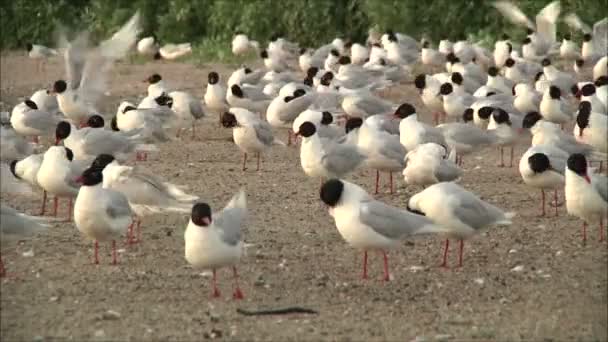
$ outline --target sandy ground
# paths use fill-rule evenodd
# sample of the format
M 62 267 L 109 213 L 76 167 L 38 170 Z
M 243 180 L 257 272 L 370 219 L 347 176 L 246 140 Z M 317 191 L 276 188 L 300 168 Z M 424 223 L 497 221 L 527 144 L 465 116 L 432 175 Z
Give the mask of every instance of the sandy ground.
M 250 220 L 244 235 L 249 248 L 239 267 L 245 301 L 231 300 L 231 271 L 219 271 L 223 299 L 210 299 L 210 277 L 190 267 L 184 259 L 183 235 L 188 215 L 164 215 L 145 218 L 143 242 L 130 248 L 120 242 L 120 266 L 110 266 L 109 246 L 102 246 L 102 265 L 92 266 L 92 244 L 81 237 L 72 223 L 55 224 L 48 233 L 2 251 L 7 270 L 19 278 L 1 281 L 1 341 L 56 340 L 199 340 L 216 338 L 227 340 L 395 341 L 456 339 L 461 340 L 556 340 L 605 341 L 607 337 L 607 244 L 598 242 L 597 223 L 591 225 L 587 246 L 581 245 L 581 222 L 565 213 L 565 207 L 559 208 L 559 217 L 539 217 L 539 192 L 525 187 L 516 168 L 498 168 L 495 149 L 465 158 L 466 173 L 460 183 L 496 206 L 519 213 L 511 227 L 489 230 L 466 243 L 464 268 L 440 269 L 443 240 L 439 237 L 410 239 L 390 253 L 392 281 L 381 282 L 382 258 L 373 253 L 370 260 L 371 280 L 360 280 L 362 255 L 344 243 L 318 197 L 319 182 L 306 177 L 300 167 L 298 149 L 275 146 L 264 157 L 262 171 L 240 171 L 240 151 L 231 141 L 231 131 L 218 128 L 214 116 L 201 121 L 196 139 L 184 138 L 167 144 L 145 164 L 148 169 L 175 183 L 183 185 L 216 208 L 222 207 L 239 188 L 246 187 L 250 209 Z M 119 64 L 112 73 L 111 94 L 101 109 L 114 112 L 119 100 L 144 94 L 146 86 L 140 81 L 155 71 L 161 74 L 171 86 L 202 95 L 207 72 L 216 67 L 225 78 L 227 66 L 195 66 L 177 63 L 149 63 L 142 65 Z M 1 58 L 1 105 L 6 111 L 25 96 L 59 78 L 64 70 L 59 62 L 52 62 L 44 73 L 38 73 L 33 62 L 11 54 Z M 296 305 L 320 311 L 318 315 L 242 316 L 235 309 L 277 308 Z M 395 195 L 381 194 L 378 199 L 404 208 L 406 200 L 421 188 L 405 186 L 401 177 L 397 177 L 398 191 Z M 430 119 L 412 85 L 404 85 L 392 92 L 391 100 L 414 103 L 426 119 Z M 11 205 L 30 214 L 39 211 L 39 198 L 2 198 Z M 348 178 L 372 191 L 374 173 L 361 170 Z M 457 250 L 453 247 L 449 262 L 456 266 Z M 526 141 L 516 148 L 516 159 L 524 152 Z

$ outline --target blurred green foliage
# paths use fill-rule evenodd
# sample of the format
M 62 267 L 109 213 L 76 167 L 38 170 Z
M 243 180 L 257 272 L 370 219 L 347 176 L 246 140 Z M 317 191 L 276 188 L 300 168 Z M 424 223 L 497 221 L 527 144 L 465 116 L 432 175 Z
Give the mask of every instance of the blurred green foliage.
M 264 44 L 272 35 L 278 33 L 305 46 L 316 46 L 329 42 L 336 36 L 347 37 L 357 41 L 364 41 L 369 28 L 374 25 L 383 30 L 390 28 L 396 31 L 406 33 L 416 38 L 426 37 L 436 42 L 445 37 L 453 40 L 469 38 L 490 42 L 503 31 L 517 38 L 523 36 L 523 30 L 505 21 L 491 5 L 492 1 L 480 0 L 442 0 L 430 1 L 408 0 L 164 0 L 2 0 L 0 11 L 0 48 L 5 49 L 23 48 L 27 42 L 32 42 L 53 45 L 54 33 L 58 23 L 75 29 L 90 28 L 96 37 L 105 37 L 118 28 L 137 9 L 142 10 L 144 35 L 154 34 L 163 42 L 192 42 L 196 45 L 223 51 L 209 51 L 210 58 L 219 58 L 229 51 L 230 38 L 239 30 Z M 606 15 L 606 0 L 562 0 L 562 14 L 573 10 L 585 21 L 591 24 Z M 547 4 L 549 0 L 515 0 L 524 12 L 532 16 Z

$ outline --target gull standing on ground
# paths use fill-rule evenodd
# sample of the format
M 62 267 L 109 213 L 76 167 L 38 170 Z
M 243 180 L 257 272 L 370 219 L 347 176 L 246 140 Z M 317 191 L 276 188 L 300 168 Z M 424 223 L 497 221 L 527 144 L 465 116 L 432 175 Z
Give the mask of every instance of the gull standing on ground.
M 447 257 L 450 237 L 460 239 L 459 267 L 462 267 L 464 240 L 490 226 L 496 225 L 503 226 L 510 225 L 514 213 L 505 213 L 495 206 L 482 200 L 477 196 L 451 181 L 432 185 L 423 191 L 412 196 L 408 203 L 408 210 L 425 215 L 438 225 L 441 225 L 448 237 L 446 240 L 442 266 L 447 268 Z
M 13 128 L 16 132 L 23 136 L 29 136 L 34 138 L 34 142 L 38 143 L 38 137 L 51 134 L 54 130 L 59 120 L 55 115 L 38 109 L 38 107 L 36 103 L 30 100 L 27 100 L 15 106 L 11 113 L 10 121 Z
M 218 73 L 212 70 L 208 75 L 208 83 L 205 91 L 204 100 L 207 108 L 214 113 L 218 114 L 218 121 L 221 126 L 221 118 L 223 113 L 228 110 L 229 107 L 226 101 L 226 87 L 220 83 L 220 78 Z
M 603 175 L 595 173 L 593 169 L 589 170 L 587 166 L 587 161 L 584 155 L 580 154 L 572 154 L 568 159 L 565 174 L 565 189 L 566 205 L 568 213 L 578 217 L 583 220 L 583 243 L 586 243 L 586 230 L 588 223 L 595 219 L 599 220 L 600 226 L 600 231 L 599 240 L 604 242 L 604 227 L 603 222 L 608 216 L 608 178 Z
M 412 151 L 419 145 L 432 142 L 447 147 L 447 143 L 441 130 L 418 121 L 416 110 L 413 106 L 407 103 L 404 103 L 398 107 L 394 114 L 395 117 L 400 119 L 399 129 L 400 133 L 400 141 L 407 151 Z
M 262 120 L 252 112 L 242 108 L 232 108 L 222 116 L 222 125 L 227 128 L 233 128 L 233 138 L 235 143 L 243 152 L 243 160 L 242 169 L 244 172 L 247 168 L 246 166 L 248 154 L 255 154 L 257 158 L 257 164 L 256 171 L 260 170 L 260 154 L 274 144 L 283 145 L 285 144 L 275 139 L 271 127 L 267 122 Z
M 454 150 L 449 156 L 445 147 L 434 143 L 426 143 L 418 146 L 413 151 L 409 151 L 406 156 L 405 161 L 406 166 L 403 172 L 404 179 L 407 184 L 414 185 L 419 185 L 423 187 L 437 183 L 455 181 L 462 175 L 463 171 L 455 164 L 456 155 Z
M 86 169 L 78 179 L 82 184 L 75 201 L 74 210 L 74 221 L 78 230 L 88 238 L 94 240 L 94 264 L 99 264 L 98 250 L 99 241 L 103 242 L 112 241 L 112 264 L 116 266 L 117 262 L 116 240 L 127 231 L 127 227 L 132 224 L 132 212 L 126 196 L 120 192 L 108 189 L 102 187 L 103 179 L 102 171 L 97 169 Z
M 54 202 L 54 208 L 53 215 L 57 218 L 58 204 L 58 197 L 65 197 L 69 198 L 68 216 L 68 221 L 71 221 L 72 213 L 72 200 L 78 193 L 79 185 L 76 181 L 79 171 L 72 161 L 74 156 L 72 152 L 69 148 L 61 146 L 51 146 L 44 154 L 42 163 L 37 174 L 37 182 L 46 192 L 55 195 Z
M 38 173 L 43 161 L 44 153 L 38 154 L 33 154 L 21 160 L 13 160 L 10 164 L 10 170 L 13 175 L 18 179 L 24 181 L 30 185 L 37 188 L 40 187 L 37 178 Z M 47 197 L 47 192 L 43 188 L 43 195 L 41 211 L 40 216 L 44 216 L 45 212 Z
M 192 208 L 190 221 L 187 226 L 184 237 L 185 243 L 185 259 L 196 268 L 211 269 L 213 273 L 213 297 L 220 297 L 220 293 L 217 287 L 217 280 L 216 269 L 231 266 L 233 270 L 234 287 L 233 294 L 233 299 L 244 299 L 243 294 L 239 286 L 236 265 L 240 260 L 243 248 L 243 243 L 241 239 L 241 231 L 247 218 L 247 206 L 245 192 L 241 189 L 231 200 L 222 211 L 212 215 L 210 206 L 206 203 L 197 203 Z
M 399 240 L 418 234 L 440 232 L 441 228 L 436 226 L 429 220 L 422 216 L 409 213 L 407 211 L 396 208 L 375 200 L 359 186 L 340 179 L 330 179 L 322 185 L 320 192 L 320 198 L 329 208 L 329 213 L 334 219 L 336 227 L 346 242 L 358 249 L 363 249 L 364 254 L 362 279 L 368 279 L 367 267 L 368 251 L 379 251 L 384 256 L 384 281 L 389 281 L 390 277 L 387 251 L 399 246 Z

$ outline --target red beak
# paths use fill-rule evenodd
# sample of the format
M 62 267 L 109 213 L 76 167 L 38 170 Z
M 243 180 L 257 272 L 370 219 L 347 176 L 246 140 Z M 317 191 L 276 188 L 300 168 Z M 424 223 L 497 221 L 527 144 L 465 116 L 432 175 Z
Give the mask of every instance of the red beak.
M 58 145 L 61 140 L 62 139 L 56 138 L 55 143 L 55 145 Z
M 82 184 L 84 180 L 83 176 L 80 176 L 76 178 L 75 181 L 76 183 L 81 184 Z
M 582 137 L 583 133 L 584 128 L 583 130 L 583 128 L 579 128 L 579 137 Z
M 202 219 L 203 223 L 208 226 L 209 225 L 211 224 L 211 220 L 209 218 L 205 217 L 203 218 Z
M 586 181 L 590 184 L 591 182 L 590 178 L 586 173 L 584 177 Z

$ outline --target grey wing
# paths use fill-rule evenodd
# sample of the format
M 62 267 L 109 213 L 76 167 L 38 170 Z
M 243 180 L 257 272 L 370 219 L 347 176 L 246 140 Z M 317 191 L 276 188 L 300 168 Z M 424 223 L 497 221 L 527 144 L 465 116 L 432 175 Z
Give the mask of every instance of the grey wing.
M 135 146 L 123 135 L 101 129 L 91 129 L 85 137 L 86 142 L 83 146 L 83 151 L 88 155 L 98 155 L 104 153 L 113 154 L 117 152 L 131 151 Z
M 439 168 L 435 171 L 435 178 L 440 182 L 447 182 L 455 180 L 462 175 L 462 170 L 455 164 L 451 161 L 443 159 L 441 160 Z
M 194 98 L 189 101 L 189 105 L 190 111 L 192 115 L 195 119 L 199 119 L 205 116 L 201 103 L 198 99 Z
M 379 151 L 380 154 L 392 160 L 396 160 L 400 162 L 404 163 L 405 153 L 406 155 L 406 150 L 400 142 L 398 136 L 394 136 L 387 133 L 389 139 L 383 139 L 383 143 L 380 148 Z
M 29 216 L 21 213 L 14 209 L 3 204 L 0 208 L 0 231 L 2 235 L 9 235 L 26 237 L 27 236 L 32 235 L 37 232 L 45 230 L 47 227 L 43 219 Z
M 254 130 L 256 134 L 257 139 L 261 141 L 263 144 L 268 146 L 272 144 L 274 140 L 274 137 L 271 128 L 264 122 L 253 125 Z
M 378 201 L 373 200 L 369 200 L 361 203 L 359 214 L 359 218 L 362 223 L 370 227 L 376 232 L 386 237 L 393 239 L 398 239 L 413 234 L 425 226 L 433 223 L 423 216 L 412 214 L 394 207 L 390 206 Z
M 49 113 L 37 110 L 28 111 L 25 116 L 24 123 L 26 126 L 42 131 L 54 131 L 58 121 L 54 116 Z
M 129 218 L 132 214 L 131 208 L 127 199 L 123 194 L 116 191 L 108 190 L 107 192 L 109 199 L 108 204 L 106 208 L 106 213 L 109 217 L 114 218 L 129 216 Z
M 331 147 L 321 159 L 321 162 L 327 170 L 339 176 L 347 174 L 356 168 L 364 160 L 364 156 L 358 151 L 356 147 L 342 144 L 336 144 Z
M 289 110 L 281 112 L 279 115 L 280 120 L 284 122 L 292 122 L 304 111 L 309 108 L 313 101 L 312 95 L 305 95 L 305 96 L 292 100 L 292 106 Z
M 86 56 L 88 52 L 89 33 L 85 31 L 81 33 L 71 42 L 67 43 L 64 36 L 62 38 L 67 46 L 64 55 L 67 76 L 71 89 L 77 89 L 80 85 L 86 60 Z
M 561 174 L 564 174 L 567 162 L 568 154 L 566 153 L 552 153 L 549 151 L 544 151 L 544 152 L 548 157 L 550 161 L 550 163 L 554 170 L 555 171 Z
M 474 229 L 481 229 L 489 225 L 490 225 L 504 217 L 504 213 L 496 207 L 488 203 L 486 203 L 477 198 L 473 195 L 469 193 L 464 192 L 458 194 L 459 199 L 459 203 L 453 210 L 453 214 L 464 223 Z
M 598 194 L 602 197 L 604 201 L 608 202 L 608 177 L 598 174 L 596 174 L 591 177 L 591 183 Z
M 435 143 L 444 146 L 446 146 L 446 141 L 444 136 L 440 130 L 434 127 L 429 126 L 428 125 L 424 131 L 423 140 L 421 143 Z
M 603 56 L 605 54 L 608 47 L 608 18 L 605 18 L 600 21 L 596 22 L 593 27 L 593 39 L 594 43 Z
M 575 140 L 575 138 L 569 135 L 561 134 L 559 139 L 556 139 L 555 143 L 555 147 L 556 147 L 570 154 L 577 153 L 581 153 L 586 155 L 592 151 L 592 147 L 588 145 L 582 144 Z
M 214 224 L 222 230 L 222 240 L 228 244 L 233 245 L 237 245 L 241 238 L 241 228 L 246 217 L 246 209 L 239 207 L 232 207 L 230 208 L 226 208 L 219 213 L 215 215 Z
M 380 114 L 384 114 L 389 113 L 393 108 L 387 103 L 373 99 L 363 98 L 355 104 L 361 109 L 369 115 Z

